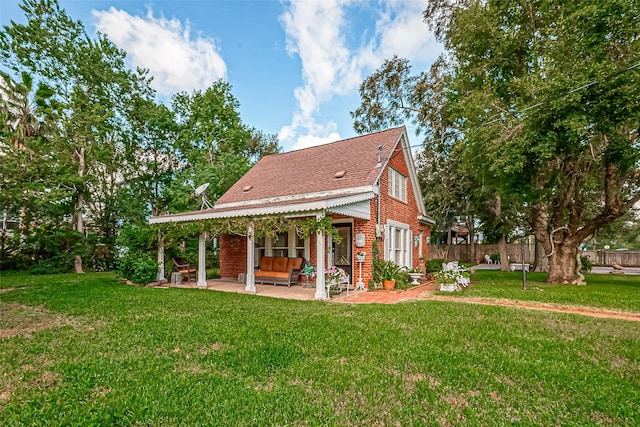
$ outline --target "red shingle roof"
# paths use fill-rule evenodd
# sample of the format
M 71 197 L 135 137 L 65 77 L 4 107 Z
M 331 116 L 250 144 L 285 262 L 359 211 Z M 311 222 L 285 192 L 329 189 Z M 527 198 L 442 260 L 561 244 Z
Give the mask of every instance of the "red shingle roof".
M 220 205 L 311 193 L 342 190 L 373 185 L 381 170 L 377 165 L 378 157 L 378 147 L 382 146 L 382 164 L 387 159 L 405 131 L 404 126 L 323 145 L 280 154 L 266 156 L 261 159 L 216 202 L 216 206 Z M 346 172 L 343 177 L 337 179 L 336 174 Z

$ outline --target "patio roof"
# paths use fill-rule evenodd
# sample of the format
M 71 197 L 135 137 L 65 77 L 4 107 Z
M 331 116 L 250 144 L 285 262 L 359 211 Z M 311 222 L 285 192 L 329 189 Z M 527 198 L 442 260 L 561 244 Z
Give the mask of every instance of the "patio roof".
M 370 220 L 369 200 L 373 199 L 377 193 L 373 188 L 369 191 L 357 194 L 344 194 L 339 196 L 329 197 L 318 196 L 301 199 L 262 203 L 251 206 L 232 206 L 224 208 L 217 208 L 149 218 L 150 224 L 192 221 L 209 219 L 272 215 L 299 216 L 311 215 L 325 211 L 348 215 L 357 218 Z

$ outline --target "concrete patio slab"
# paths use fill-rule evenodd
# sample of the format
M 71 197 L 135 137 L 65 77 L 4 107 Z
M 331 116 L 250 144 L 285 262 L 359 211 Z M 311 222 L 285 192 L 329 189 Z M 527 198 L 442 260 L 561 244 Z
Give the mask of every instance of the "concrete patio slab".
M 279 285 L 277 286 L 256 284 L 256 293 L 245 291 L 245 284 L 231 279 L 216 279 L 214 280 L 207 280 L 207 284 L 206 288 L 202 286 L 197 286 L 196 282 L 184 283 L 177 285 L 165 284 L 161 287 L 182 288 L 189 289 L 194 288 L 226 292 L 230 292 L 246 294 L 253 294 L 261 296 L 299 300 L 315 300 L 315 288 L 306 288 L 299 285 L 290 287 Z

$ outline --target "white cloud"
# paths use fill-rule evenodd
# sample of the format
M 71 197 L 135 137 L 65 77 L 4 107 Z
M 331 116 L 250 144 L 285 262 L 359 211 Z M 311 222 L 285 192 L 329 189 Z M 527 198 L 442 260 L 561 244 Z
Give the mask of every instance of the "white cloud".
M 408 59 L 415 64 L 427 64 L 434 60 L 441 51 L 434 41 L 422 19 L 425 2 L 416 0 L 380 0 L 374 4 L 368 0 L 290 0 L 284 4 L 285 11 L 280 18 L 287 37 L 287 51 L 301 59 L 304 85 L 295 89 L 294 95 L 298 105 L 298 111 L 294 114 L 291 124 L 282 128 L 280 133 L 281 141 L 284 145 L 294 144 L 294 149 L 340 139 L 335 123 L 324 125 L 317 123 L 315 117 L 323 104 L 333 98 L 354 92 L 365 76 L 380 66 L 385 59 L 397 55 Z M 376 11 L 375 30 L 372 34 L 362 34 L 356 46 L 345 35 L 352 29 L 351 14 L 364 11 Z
M 97 30 L 105 34 L 120 48 L 127 52 L 127 56 L 134 67 L 148 68 L 154 78 L 152 85 L 160 95 L 171 95 L 180 91 L 190 91 L 209 87 L 214 81 L 226 77 L 226 64 L 219 54 L 212 39 L 191 34 L 189 23 L 182 24 L 178 19 L 155 18 L 150 8 L 146 16 L 133 16 L 124 11 L 112 7 L 106 11 L 91 10 Z
M 341 139 L 340 135 L 337 131 L 337 124 L 333 121 L 323 124 L 318 124 L 313 117 L 304 117 L 299 113 L 295 113 L 291 125 L 283 126 L 278 133 L 278 139 L 281 141 L 293 141 L 292 150 L 296 150 L 324 144 L 336 141 Z M 307 130 L 307 134 L 300 135 L 298 129 L 303 128 Z

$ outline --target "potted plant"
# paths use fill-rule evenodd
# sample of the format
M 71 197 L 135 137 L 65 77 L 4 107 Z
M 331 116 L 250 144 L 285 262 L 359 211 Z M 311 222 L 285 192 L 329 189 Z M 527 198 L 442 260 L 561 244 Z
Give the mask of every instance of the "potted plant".
M 357 251 L 356 255 L 357 259 L 357 262 L 364 262 L 365 260 L 366 252 L 362 251 Z
M 390 290 L 394 289 L 395 285 L 396 278 L 401 271 L 402 271 L 402 267 L 389 260 L 384 260 L 386 261 L 382 261 L 381 268 L 381 278 L 385 289 Z
M 439 285 L 440 291 L 451 292 L 460 290 L 467 287 L 470 282 L 469 275 L 469 270 L 465 267 L 459 265 L 457 261 L 444 264 L 442 270 L 434 274 L 436 281 Z
M 415 267 L 417 268 L 411 269 L 407 272 L 412 281 L 411 284 L 414 285 L 419 285 L 418 279 L 422 277 L 423 277 L 420 267 Z

